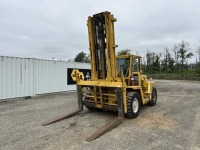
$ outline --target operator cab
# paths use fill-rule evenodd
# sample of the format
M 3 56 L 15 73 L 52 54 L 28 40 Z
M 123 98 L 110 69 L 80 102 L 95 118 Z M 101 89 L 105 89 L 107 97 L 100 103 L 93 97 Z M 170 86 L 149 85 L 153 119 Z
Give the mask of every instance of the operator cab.
M 118 76 L 121 77 L 122 75 L 121 76 L 122 73 L 121 72 L 123 68 L 123 73 L 124 77 L 128 77 L 129 73 L 129 70 L 130 66 L 129 68 L 130 64 L 130 58 L 117 58 L 116 65 L 117 63 L 117 68 Z
M 130 78 L 131 76 L 134 77 L 135 83 L 135 85 L 139 85 L 141 83 L 138 83 L 139 79 L 138 81 L 139 74 L 141 74 L 141 66 L 140 61 L 141 63 L 141 57 L 136 55 L 119 55 L 121 56 L 116 56 L 116 65 L 118 77 L 122 77 L 122 71 L 123 69 L 123 74 L 125 78 L 127 84 L 130 85 Z

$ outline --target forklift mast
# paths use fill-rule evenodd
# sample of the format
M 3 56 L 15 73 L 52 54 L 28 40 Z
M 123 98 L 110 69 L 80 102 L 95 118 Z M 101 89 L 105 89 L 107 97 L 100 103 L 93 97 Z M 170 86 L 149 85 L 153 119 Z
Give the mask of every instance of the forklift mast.
M 104 12 L 93 15 L 93 17 L 89 16 L 88 19 L 87 26 L 88 24 L 89 45 L 91 64 L 91 68 L 92 76 L 91 80 L 96 80 L 101 79 L 110 81 L 114 81 L 117 77 L 116 68 L 116 61 L 115 46 L 116 48 L 115 42 L 114 27 L 114 23 L 116 20 L 110 12 Z

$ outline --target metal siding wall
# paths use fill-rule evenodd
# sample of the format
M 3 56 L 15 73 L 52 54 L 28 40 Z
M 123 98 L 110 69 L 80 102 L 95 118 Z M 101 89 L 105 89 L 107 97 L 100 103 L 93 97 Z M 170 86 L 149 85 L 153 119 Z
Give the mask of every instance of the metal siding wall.
M 56 62 L 46 60 L 42 60 L 36 59 L 35 62 L 36 62 L 35 65 L 35 87 L 36 85 L 35 90 L 36 88 L 35 94 L 41 94 L 46 93 L 57 92 L 57 84 L 56 79 L 57 79 L 56 75 L 58 71 L 57 70 L 58 64 L 57 66 Z
M 39 94 L 56 92 L 67 91 L 76 90 L 76 85 L 67 85 L 67 68 L 73 68 L 90 69 L 90 64 L 82 63 L 69 63 L 62 61 L 44 60 L 42 60 L 36 59 L 34 65 L 35 63 L 35 85 L 35 94 Z
M 44 60 L 40 59 L 28 58 L 22 58 L 14 57 L 0 56 L 0 99 L 4 99 L 29 96 L 34 96 L 38 94 L 67 91 L 76 90 L 76 85 L 67 85 L 67 68 L 73 68 L 90 69 L 90 64 L 84 63 L 70 63 L 62 61 Z
M 0 99 L 13 98 L 17 97 L 32 96 L 32 90 L 33 86 L 31 86 L 33 81 L 32 79 L 31 72 L 33 71 L 31 66 L 32 64 L 30 59 L 18 58 L 14 57 L 0 56 L 0 67 L 1 65 L 0 72 Z
M 1 68 L 3 67 L 2 64 L 2 57 L 0 57 L 0 100 L 2 97 L 2 84 L 3 86 L 2 79 L 2 73 L 3 69 Z

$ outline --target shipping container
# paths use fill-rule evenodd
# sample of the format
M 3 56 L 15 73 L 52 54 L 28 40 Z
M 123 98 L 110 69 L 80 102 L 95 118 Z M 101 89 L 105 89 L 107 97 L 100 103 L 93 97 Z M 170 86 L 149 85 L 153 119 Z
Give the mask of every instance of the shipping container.
M 14 98 L 30 96 L 35 96 L 38 94 L 50 93 L 76 90 L 76 84 L 70 84 L 66 81 L 71 80 L 70 72 L 68 74 L 68 70 L 74 68 L 90 70 L 90 64 L 86 63 L 81 63 L 61 61 L 52 60 L 48 60 L 32 58 L 22 58 L 16 57 L 0 56 L 0 100 Z

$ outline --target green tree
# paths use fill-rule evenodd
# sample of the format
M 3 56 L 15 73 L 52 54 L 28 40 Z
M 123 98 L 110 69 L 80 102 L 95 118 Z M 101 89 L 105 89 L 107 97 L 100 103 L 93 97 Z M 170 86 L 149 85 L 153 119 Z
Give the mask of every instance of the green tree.
M 198 47 L 197 51 L 198 59 L 199 64 L 200 62 L 200 47 Z
M 168 72 L 172 72 L 174 69 L 174 62 L 175 62 L 171 55 L 170 51 L 169 50 L 167 46 L 165 49 L 164 59 L 162 61 L 162 67 L 163 65 L 162 69 L 163 71 Z
M 79 53 L 78 53 L 74 59 L 75 62 L 80 62 L 89 63 L 90 62 L 90 58 L 89 55 L 85 54 L 87 53 L 81 52 Z
M 198 57 L 198 61 L 196 61 L 196 73 L 200 74 L 200 47 L 198 47 L 197 52 Z
M 146 59 L 147 59 L 146 63 L 147 61 L 146 71 L 149 72 L 159 72 L 160 70 L 160 56 L 162 55 L 158 54 L 154 53 L 156 52 L 151 52 L 148 50 L 147 49 Z
M 200 63 L 199 61 L 196 65 L 196 73 L 199 74 L 200 74 Z
M 117 51 L 117 55 L 129 55 L 131 51 L 130 49 L 126 49 L 124 50 L 120 50 L 118 53 Z
M 188 52 L 190 48 L 189 47 L 189 43 L 184 41 L 183 41 L 177 45 L 179 46 L 178 50 L 179 56 L 181 65 L 181 69 L 182 71 L 185 67 L 186 68 L 187 59 L 190 59 L 193 55 L 193 53 L 192 52 L 188 53 Z

